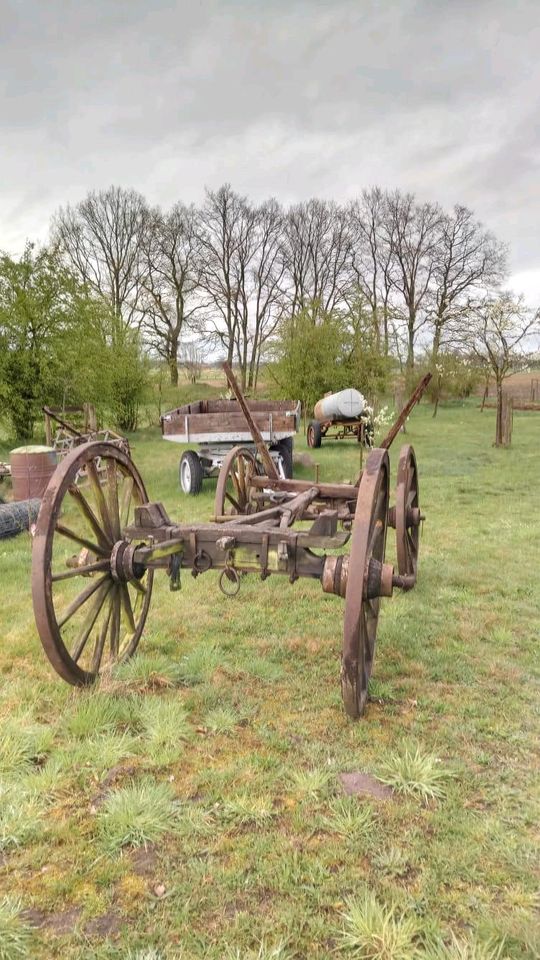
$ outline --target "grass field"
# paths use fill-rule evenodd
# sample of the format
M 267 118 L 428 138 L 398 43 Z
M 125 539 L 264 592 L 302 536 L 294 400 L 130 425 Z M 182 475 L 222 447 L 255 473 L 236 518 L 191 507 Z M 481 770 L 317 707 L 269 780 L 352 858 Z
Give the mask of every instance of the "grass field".
M 218 592 L 216 574 L 183 578 L 181 593 L 170 593 L 165 575 L 157 576 L 151 610 L 138 656 L 102 688 L 83 693 L 68 686 L 50 670 L 35 630 L 30 595 L 30 540 L 26 534 L 0 544 L 0 958 L 207 958 L 211 960 L 360 957 L 384 960 L 526 958 L 539 956 L 536 854 L 538 847 L 538 636 L 540 629 L 540 417 L 516 413 L 512 450 L 493 449 L 494 411 L 479 412 L 475 403 L 442 407 L 435 421 L 427 404 L 415 411 L 407 431 L 418 455 L 425 522 L 417 589 L 383 602 L 370 703 L 362 721 L 351 723 L 342 711 L 338 684 L 343 601 L 323 594 L 317 582 L 246 579 L 235 601 Z M 134 459 L 147 483 L 150 498 L 161 499 L 174 519 L 208 518 L 212 511 L 214 481 L 198 499 L 181 496 L 176 485 L 179 449 L 148 428 L 131 438 Z M 351 480 L 359 470 L 357 446 L 328 444 L 316 452 L 322 479 Z M 339 774 L 358 770 L 393 785 L 385 796 L 344 796 Z M 395 471 L 400 440 L 391 455 Z

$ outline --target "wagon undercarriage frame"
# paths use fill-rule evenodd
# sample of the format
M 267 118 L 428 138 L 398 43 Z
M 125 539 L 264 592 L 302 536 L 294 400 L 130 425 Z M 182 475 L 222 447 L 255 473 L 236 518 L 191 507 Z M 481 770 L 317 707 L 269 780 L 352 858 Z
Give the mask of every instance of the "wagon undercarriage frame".
M 36 623 L 45 650 L 56 671 L 71 684 L 85 685 L 136 651 L 150 606 L 154 573 L 158 569 L 166 570 L 172 590 L 180 589 L 182 570 L 196 577 L 211 570 L 218 571 L 221 590 L 230 597 L 239 591 L 243 575 L 255 573 L 263 580 L 272 575 L 286 576 L 292 584 L 301 577 L 319 581 L 324 592 L 345 600 L 341 684 L 346 713 L 355 718 L 363 712 L 367 699 L 381 598 L 392 595 L 394 588 L 409 590 L 416 582 L 420 512 L 416 462 L 412 448 L 406 444 L 400 455 L 395 504 L 390 508 L 389 457 L 384 447 L 372 451 L 357 484 L 325 484 L 281 479 L 255 430 L 253 438 L 268 475 L 260 476 L 260 465 L 252 451 L 232 451 L 220 474 L 215 498 L 222 508 L 216 521 L 208 523 L 173 523 L 161 503 L 150 502 L 141 477 L 127 453 L 112 444 L 95 442 L 76 447 L 61 461 L 46 490 L 37 523 L 33 549 L 32 584 Z M 388 526 L 396 528 L 398 571 L 384 560 Z M 76 483 L 83 474 L 85 485 Z

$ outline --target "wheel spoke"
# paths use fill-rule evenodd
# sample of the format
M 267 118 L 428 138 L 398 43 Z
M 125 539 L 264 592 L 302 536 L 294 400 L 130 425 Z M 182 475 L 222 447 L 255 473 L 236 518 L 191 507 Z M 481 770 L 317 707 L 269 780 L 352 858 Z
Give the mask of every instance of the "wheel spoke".
M 241 497 L 240 477 L 234 468 L 231 473 L 231 477 L 233 482 L 234 487 L 239 497 Z
M 73 484 L 67 489 L 70 495 L 90 525 L 94 534 L 97 538 L 99 543 L 104 547 L 112 547 L 112 540 L 109 539 L 105 531 L 98 521 L 92 509 L 86 500 L 79 487 Z
M 86 466 L 88 476 L 94 491 L 99 513 L 108 536 L 113 543 L 114 541 L 114 535 L 110 516 L 101 484 L 99 476 L 94 460 L 89 460 Z
M 241 508 L 239 504 L 234 498 L 228 491 L 225 491 L 225 496 L 229 501 L 238 513 L 242 513 Z
M 87 600 L 109 580 L 109 575 L 104 576 L 89 584 L 75 599 L 68 607 L 62 616 L 57 619 L 58 627 L 62 628 L 67 622 Z
M 95 572 L 107 570 L 110 566 L 110 561 L 107 559 L 97 561 L 94 563 L 79 566 L 61 573 L 51 575 L 51 581 L 56 582 L 65 580 L 80 576 L 88 575 Z
M 121 529 L 128 525 L 129 517 L 129 512 L 131 503 L 131 499 L 134 487 L 134 482 L 132 477 L 128 476 L 124 476 L 122 484 L 122 493 L 119 511 Z
M 112 601 L 112 615 L 111 620 L 110 643 L 111 659 L 115 659 L 118 657 L 119 649 L 120 619 L 120 602 L 119 589 L 118 585 L 115 585 Z
M 130 585 L 140 594 L 144 596 L 147 592 L 147 587 L 140 581 L 136 579 L 130 581 Z
M 75 647 L 71 655 L 73 661 L 77 663 L 84 649 L 111 587 L 111 580 L 107 582 L 103 583 L 97 592 L 91 608 L 87 616 L 85 625 L 79 636 Z
M 371 533 L 367 553 L 368 560 L 375 552 L 375 546 L 381 536 L 384 532 L 384 523 L 379 517 L 374 524 Z
M 117 466 L 115 460 L 106 460 L 108 504 L 112 527 L 115 540 L 121 539 L 121 533 L 119 509 L 118 495 Z
M 121 582 L 120 587 L 120 592 L 123 609 L 129 625 L 134 634 L 136 627 L 131 600 L 128 590 L 127 584 Z
M 110 551 L 81 536 L 62 524 L 57 522 L 55 528 L 58 533 L 86 548 L 92 552 L 101 556 L 105 556 L 109 554 Z
M 245 499 L 245 466 L 244 461 L 242 455 L 238 459 L 238 472 L 239 480 L 242 492 Z
M 94 674 L 98 674 L 102 658 L 107 635 L 111 618 L 113 604 L 113 600 L 111 599 L 108 606 L 108 610 L 103 622 L 102 626 L 97 639 L 92 660 L 92 665 L 91 669 Z
M 409 491 L 406 502 L 406 510 L 410 509 L 413 505 L 416 497 L 416 491 L 417 490 L 413 489 Z

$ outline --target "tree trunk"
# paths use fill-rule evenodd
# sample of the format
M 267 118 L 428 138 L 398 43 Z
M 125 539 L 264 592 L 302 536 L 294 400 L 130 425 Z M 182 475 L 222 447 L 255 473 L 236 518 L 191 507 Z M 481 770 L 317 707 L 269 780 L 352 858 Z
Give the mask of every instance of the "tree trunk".
M 437 414 L 439 401 L 442 388 L 442 379 L 440 375 L 437 378 L 437 383 L 435 395 L 434 400 L 434 409 L 432 417 L 435 418 Z
M 496 433 L 495 446 L 501 446 L 503 442 L 502 431 L 502 411 L 503 401 L 502 380 L 497 379 L 496 386 Z
M 414 327 L 410 321 L 408 328 L 408 339 L 407 358 L 406 365 L 408 370 L 412 370 L 414 367 Z
M 176 358 L 171 356 L 169 362 L 170 382 L 172 386 L 178 386 L 179 375 L 178 368 L 178 363 Z
M 484 410 L 485 404 L 488 397 L 489 387 L 489 374 L 486 378 L 484 389 L 481 406 L 481 412 L 485 411 Z
M 508 447 L 511 445 L 513 421 L 513 397 L 503 393 L 503 399 L 501 415 L 501 446 Z

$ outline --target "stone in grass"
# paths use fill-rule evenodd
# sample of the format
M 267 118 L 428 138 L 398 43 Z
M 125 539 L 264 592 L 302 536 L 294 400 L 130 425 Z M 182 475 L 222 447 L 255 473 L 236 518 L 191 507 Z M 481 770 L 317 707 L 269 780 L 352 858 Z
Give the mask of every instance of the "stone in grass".
M 365 772 L 348 772 L 338 775 L 344 791 L 346 795 L 355 796 L 370 796 L 380 800 L 384 800 L 393 796 L 393 792 L 391 788 Z
M 315 462 L 311 456 L 307 453 L 293 453 L 293 464 L 298 466 L 302 466 L 306 468 L 315 467 Z

